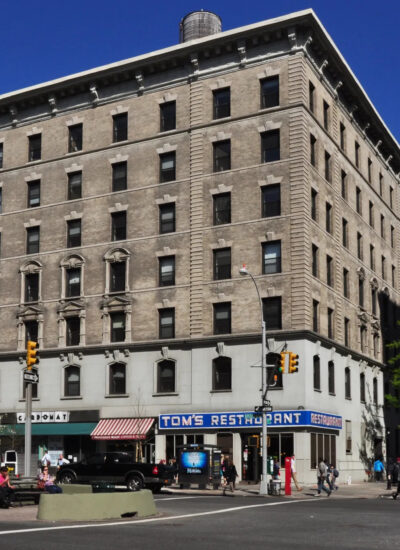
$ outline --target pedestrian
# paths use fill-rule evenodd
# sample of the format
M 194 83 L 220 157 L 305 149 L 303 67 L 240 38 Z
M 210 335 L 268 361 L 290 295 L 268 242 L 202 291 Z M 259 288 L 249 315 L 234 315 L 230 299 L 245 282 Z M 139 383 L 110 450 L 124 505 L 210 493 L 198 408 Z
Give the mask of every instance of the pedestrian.
M 278 461 L 277 457 L 275 457 L 273 465 L 273 472 L 272 476 L 274 480 L 279 480 L 280 472 L 280 465 Z
M 400 457 L 397 457 L 396 463 L 395 463 L 393 471 L 393 477 L 392 482 L 393 484 L 397 484 L 397 491 L 392 495 L 394 499 L 397 499 L 397 497 L 400 493 Z
M 339 472 L 337 468 L 336 468 L 334 464 L 331 464 L 330 467 L 330 478 L 329 482 L 330 488 L 331 491 L 338 490 L 338 485 L 337 487 L 336 481 L 339 476 Z
M 175 484 L 178 484 L 178 467 L 176 458 L 171 458 L 169 462 L 169 467 L 173 475 Z
M 10 481 L 8 467 L 4 466 L 0 468 L 0 506 L 8 509 L 11 503 L 14 498 L 14 492 L 15 486 L 11 485 Z
M 65 464 L 70 464 L 70 461 L 68 459 L 64 458 L 63 454 L 60 454 L 58 460 L 57 458 L 57 463 L 58 469 Z
M 392 457 L 389 457 L 387 461 L 387 490 L 391 490 L 392 486 L 395 463 Z
M 222 481 L 222 486 L 225 487 L 226 487 L 227 483 L 227 470 L 229 465 L 229 461 L 227 456 L 223 455 L 221 455 L 221 461 Z
M 235 489 L 235 485 L 236 479 L 238 475 L 236 468 L 232 460 L 229 460 L 227 468 L 225 474 L 227 485 L 231 491 L 233 493 Z M 227 488 L 228 487 L 224 487 L 223 493 L 225 496 L 225 492 Z
M 320 496 L 322 491 L 326 492 L 328 497 L 331 493 L 331 490 L 325 487 L 325 483 L 327 476 L 327 466 L 326 462 L 323 458 L 319 458 L 319 461 L 317 469 L 318 493 L 314 496 Z
M 62 488 L 54 483 L 54 477 L 49 474 L 48 466 L 42 466 L 42 471 L 39 477 L 38 484 L 38 488 L 43 489 L 47 492 L 51 494 L 55 494 L 62 493 Z
M 49 450 L 46 450 L 41 460 L 41 465 L 44 466 L 46 465 L 49 466 L 51 465 L 51 457 L 48 451 Z
M 298 480 L 297 482 L 296 463 L 295 457 L 294 453 L 291 457 L 291 476 L 295 484 L 297 491 L 302 491 L 302 489 L 299 485 Z
M 382 461 L 382 457 L 380 457 L 375 460 L 373 468 L 374 468 L 375 481 L 382 481 L 383 471 L 384 473 L 384 466 Z

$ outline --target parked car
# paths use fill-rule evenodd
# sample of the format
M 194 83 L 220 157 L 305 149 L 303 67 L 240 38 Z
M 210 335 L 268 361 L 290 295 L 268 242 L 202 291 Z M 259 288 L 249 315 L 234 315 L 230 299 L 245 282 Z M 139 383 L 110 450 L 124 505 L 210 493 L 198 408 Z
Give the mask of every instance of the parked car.
M 57 483 L 85 483 L 106 482 L 115 484 L 126 485 L 127 489 L 131 491 L 135 491 L 145 488 L 149 488 L 154 492 L 159 492 L 163 486 L 167 486 L 171 484 L 173 480 L 173 472 L 170 467 L 164 464 L 142 463 L 134 462 L 134 458 L 132 454 L 127 452 L 107 452 L 103 453 L 97 453 L 80 462 L 67 464 L 61 466 L 57 473 Z

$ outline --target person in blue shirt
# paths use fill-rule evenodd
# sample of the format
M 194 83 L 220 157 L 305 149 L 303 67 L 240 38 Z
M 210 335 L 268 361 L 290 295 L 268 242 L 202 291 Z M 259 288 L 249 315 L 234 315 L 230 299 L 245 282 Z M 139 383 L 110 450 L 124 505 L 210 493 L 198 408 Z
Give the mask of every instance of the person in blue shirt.
M 374 463 L 374 470 L 375 480 L 378 481 L 382 481 L 383 474 L 384 470 L 384 466 L 382 461 L 381 458 L 377 458 Z

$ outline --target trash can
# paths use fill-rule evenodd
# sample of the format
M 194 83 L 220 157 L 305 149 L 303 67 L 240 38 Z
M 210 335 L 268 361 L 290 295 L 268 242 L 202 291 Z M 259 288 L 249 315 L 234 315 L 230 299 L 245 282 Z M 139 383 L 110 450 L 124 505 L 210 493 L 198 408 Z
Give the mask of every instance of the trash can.
M 91 483 L 93 493 L 108 493 L 115 492 L 115 484 L 103 481 L 97 481 L 99 482 L 95 482 Z

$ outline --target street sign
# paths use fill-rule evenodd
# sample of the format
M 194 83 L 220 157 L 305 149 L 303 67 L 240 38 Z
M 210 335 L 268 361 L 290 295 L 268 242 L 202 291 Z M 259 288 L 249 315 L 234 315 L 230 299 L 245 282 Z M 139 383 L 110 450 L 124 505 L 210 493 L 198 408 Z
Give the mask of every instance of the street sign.
M 39 379 L 39 375 L 33 371 L 30 371 L 24 370 L 23 377 L 24 381 L 34 383 L 34 384 L 38 383 Z

